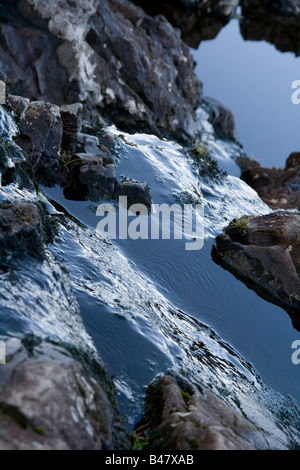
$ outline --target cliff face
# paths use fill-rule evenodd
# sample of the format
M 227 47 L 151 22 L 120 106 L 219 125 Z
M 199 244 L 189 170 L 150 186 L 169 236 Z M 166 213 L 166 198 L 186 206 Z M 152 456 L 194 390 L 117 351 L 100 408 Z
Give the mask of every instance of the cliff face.
M 9 92 L 35 100 L 45 100 L 55 104 L 69 104 L 79 101 L 84 103 L 84 115 L 91 123 L 98 124 L 104 122 L 113 123 L 122 128 L 150 132 L 160 135 L 174 136 L 180 139 L 191 139 L 195 130 L 195 111 L 200 102 L 201 86 L 194 73 L 194 63 L 190 51 L 181 39 L 179 31 L 173 29 L 163 16 L 152 18 L 127 0 L 62 2 L 58 1 L 47 2 L 7 0 L 1 5 L 0 40 L 1 71 L 5 74 Z

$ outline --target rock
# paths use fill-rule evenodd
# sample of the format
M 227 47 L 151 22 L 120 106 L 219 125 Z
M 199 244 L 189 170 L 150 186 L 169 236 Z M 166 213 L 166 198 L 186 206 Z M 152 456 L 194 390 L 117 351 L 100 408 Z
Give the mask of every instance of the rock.
M 14 0 L 14 8 L 9 0 L 3 0 L 0 24 L 0 52 L 9 87 L 10 93 L 27 97 L 31 100 L 42 100 L 60 105 L 81 102 L 84 106 L 82 119 L 97 127 L 104 120 L 126 130 L 137 130 L 191 141 L 195 134 L 195 111 L 201 99 L 201 86 L 194 72 L 194 61 L 190 50 L 182 41 L 179 31 L 173 28 L 163 16 L 152 18 L 141 9 L 127 0 L 119 0 L 95 2 L 91 0 L 66 3 L 56 0 L 40 2 L 33 0 Z
M 173 26 L 181 30 L 183 40 L 191 47 L 195 49 L 199 47 L 200 42 L 205 40 L 214 39 L 223 27 L 229 22 L 230 18 L 234 16 L 240 0 L 203 0 L 187 1 L 181 0 L 174 2 L 167 0 L 162 1 L 156 0 L 146 3 L 141 0 L 132 0 L 137 4 L 144 8 L 146 12 L 152 16 L 156 16 L 160 14 L 164 15 Z
M 12 94 L 26 97 L 31 100 L 50 101 L 60 104 L 66 102 L 66 97 L 70 91 L 68 84 L 68 77 L 66 69 L 60 65 L 56 52 L 57 48 L 61 41 L 44 30 L 29 26 L 25 19 L 21 17 L 18 11 L 17 2 L 6 1 L 1 3 L 0 40 L 0 51 L 2 67 L 9 82 L 9 92 Z M 11 14 L 6 14 L 9 7 Z
M 80 103 L 76 103 L 71 105 L 64 105 L 60 107 L 62 121 L 63 125 L 63 135 L 62 146 L 66 148 L 74 141 L 78 140 L 79 134 L 81 130 L 82 122 L 81 113 L 82 115 L 83 105 Z
M 258 217 L 247 217 L 231 222 L 224 232 L 216 238 L 216 245 L 213 250 L 213 260 L 231 272 L 248 286 L 254 290 L 263 298 L 283 308 L 289 314 L 296 329 L 300 330 L 300 281 L 299 277 L 300 271 L 300 213 L 284 211 L 280 211 Z
M 300 167 L 300 152 L 293 152 L 288 158 L 286 162 L 286 169 L 295 168 Z
M 241 178 L 258 193 L 262 200 L 273 209 L 295 209 L 300 207 L 300 152 L 295 152 L 290 155 L 286 163 L 286 167 L 284 169 L 274 168 L 270 169 L 257 166 L 246 169 L 242 172 Z
M 37 205 L 32 203 L 20 202 L 14 203 L 4 202 L 0 204 L 0 257 L 11 256 L 19 256 L 22 252 L 32 256 L 42 256 L 45 248 L 45 244 L 52 240 L 55 232 L 54 224 L 48 216 L 44 207 L 42 204 Z
M 81 153 L 69 154 L 63 157 L 63 161 L 65 168 L 63 184 L 65 188 L 65 196 L 69 199 L 82 200 L 86 199 L 97 202 L 101 199 L 110 199 L 113 197 L 116 185 L 118 184 L 116 176 L 116 169 L 114 163 L 109 163 L 105 158 L 105 152 L 100 151 L 95 153 Z
M 129 181 L 125 181 L 118 184 L 114 194 L 114 198 L 116 199 L 122 196 L 127 196 L 128 208 L 135 204 L 140 204 L 146 206 L 149 211 L 151 209 L 152 199 L 149 186 L 146 182 L 141 182 L 143 183 Z
M 151 197 L 149 189 L 146 183 L 118 183 L 116 176 L 116 168 L 115 161 L 109 148 L 114 149 L 115 142 L 106 132 L 85 125 L 84 129 L 91 134 L 83 133 L 81 120 L 82 104 L 76 103 L 59 107 L 50 103 L 40 102 L 29 102 L 28 100 L 10 95 L 11 108 L 15 110 L 15 115 L 19 114 L 19 127 L 20 133 L 17 142 L 27 156 L 27 161 L 22 163 L 23 167 L 20 173 L 30 181 L 30 165 L 32 170 L 31 178 L 46 186 L 61 185 L 65 191 L 65 195 L 68 199 L 81 200 L 87 199 L 96 202 L 102 199 L 111 199 L 126 194 L 130 203 L 141 202 L 147 206 L 151 206 Z M 7 184 L 17 180 L 15 166 L 12 170 L 6 170 L 3 174 L 3 183 Z M 8 148 L 7 143 L 3 148 L 3 153 Z
M 116 417 L 115 405 L 105 390 L 113 390 L 112 383 L 100 361 L 98 367 L 99 377 L 98 382 L 79 361 L 75 359 L 67 349 L 49 343 L 37 341 L 26 341 L 22 342 L 18 339 L 11 339 L 6 343 L 7 357 L 7 364 L 0 368 L 0 450 L 103 450 L 114 449 L 116 444 L 122 449 L 124 444 L 121 437 L 119 443 L 114 433 L 114 421 Z
M 255 426 L 242 416 L 236 413 L 226 404 L 206 390 L 193 385 L 186 380 L 168 375 L 156 379 L 147 389 L 145 408 L 145 414 L 142 420 L 135 428 L 139 443 L 146 443 L 142 450 L 161 451 L 224 450 L 255 450 L 257 444 L 263 442 L 263 434 Z
M 48 187 L 60 182 L 61 173 L 59 160 L 60 156 L 59 152 L 61 147 L 63 131 L 63 126 L 59 107 L 50 103 L 40 102 L 31 102 L 26 109 L 21 120 L 19 125 L 20 135 L 17 141 L 18 145 L 25 151 L 31 164 L 37 180 Z
M 245 155 L 239 157 L 237 157 L 235 161 L 240 168 L 242 173 L 247 170 L 252 168 L 261 167 L 260 163 L 256 160 L 252 158 Z
M 254 41 L 261 41 L 263 40 L 275 45 L 276 48 L 282 52 L 293 51 L 298 57 L 300 54 L 300 22 L 299 18 L 300 12 L 300 5 L 299 0 L 278 0 L 274 1 L 266 0 L 247 0 L 242 2 L 242 18 L 240 24 L 241 33 L 244 39 Z
M 152 18 L 126 0 L 114 0 L 109 3 L 109 10 L 106 2 L 99 3 L 97 13 L 91 21 L 91 30 L 87 36 L 87 40 L 98 54 L 99 64 L 95 71 L 101 81 L 105 107 L 102 111 L 103 115 L 110 113 L 115 124 L 120 128 L 127 130 L 137 130 L 151 133 L 177 136 L 185 139 L 193 133 L 195 110 L 199 103 L 200 85 L 194 73 L 194 63 L 190 51 L 182 41 L 178 31 L 173 29 L 163 16 Z
M 12 95 L 8 95 L 7 98 L 7 104 L 11 106 L 10 107 L 12 111 L 13 116 L 15 117 L 17 122 L 20 122 L 25 112 L 29 105 L 30 101 L 28 98 L 25 98 L 17 96 Z
M 79 184 L 84 185 L 87 189 L 87 198 L 94 201 L 98 201 L 102 198 L 106 198 L 111 199 L 114 193 L 115 187 L 117 182 L 116 177 L 116 172 L 114 164 L 109 164 L 105 166 L 100 164 L 93 165 L 89 162 L 80 168 L 79 180 Z
M 208 105 L 207 108 L 209 110 L 210 116 L 209 120 L 213 124 L 216 134 L 221 138 L 226 140 L 230 140 L 238 142 L 238 138 L 233 113 L 219 102 L 216 100 L 209 98 L 205 98 L 204 102 Z

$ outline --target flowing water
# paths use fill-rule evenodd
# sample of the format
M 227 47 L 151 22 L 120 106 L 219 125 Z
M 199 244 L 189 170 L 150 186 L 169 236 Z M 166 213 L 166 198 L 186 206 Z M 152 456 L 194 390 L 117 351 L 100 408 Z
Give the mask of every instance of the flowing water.
M 291 361 L 291 343 L 297 336 L 286 313 L 261 299 L 232 276 L 213 263 L 211 253 L 214 236 L 222 230 L 229 220 L 242 214 L 264 214 L 270 211 L 253 190 L 236 177 L 229 175 L 221 179 L 199 177 L 192 160 L 178 144 L 147 135 L 131 135 L 118 132 L 114 127 L 109 131 L 118 138 L 118 177 L 124 175 L 134 180 L 142 180 L 146 174 L 155 204 L 200 201 L 205 204 L 205 243 L 202 251 L 185 251 L 186 240 L 122 240 L 103 242 L 95 230 L 99 220 L 96 216 L 96 206 L 88 202 L 66 201 L 60 188 L 45 189 L 48 196 L 86 226 L 84 231 L 74 222 L 68 224 L 51 250 L 69 269 L 85 325 L 99 352 L 114 374 L 121 404 L 133 425 L 142 410 L 143 389 L 158 373 L 173 369 L 209 387 L 260 425 L 268 427 L 272 421 L 268 415 L 271 409 L 283 416 L 287 410 L 292 423 L 298 416 L 297 407 L 286 397 L 290 393 L 296 401 L 299 397 L 296 381 L 296 370 Z M 199 110 L 207 131 L 203 139 L 210 137 L 210 152 L 223 168 L 235 170 L 234 158 L 239 152 L 238 146 L 213 140 L 204 110 Z M 274 388 L 280 395 L 263 385 L 261 381 Z
M 0 319 L 1 336 L 21 335 L 27 332 L 96 350 L 107 364 L 114 377 L 121 409 L 127 417 L 129 426 L 134 426 L 142 414 L 145 388 L 158 374 L 170 370 L 186 376 L 195 383 L 206 386 L 271 435 L 262 446 L 285 449 L 289 444 L 287 436 L 300 442 L 299 417 L 300 390 L 297 381 L 299 370 L 291 361 L 292 342 L 299 337 L 288 316 L 282 309 L 263 300 L 211 260 L 211 251 L 215 237 L 233 218 L 246 214 L 266 214 L 270 211 L 253 190 L 238 178 L 239 172 L 234 160 L 242 151 L 238 145 L 224 142 L 215 138 L 205 109 L 199 108 L 198 115 L 202 128 L 202 142 L 207 144 L 211 156 L 228 175 L 220 176 L 199 174 L 199 168 L 189 154 L 177 143 L 142 134 L 131 135 L 120 132 L 114 127 L 107 129 L 117 141 L 116 153 L 118 177 L 149 182 L 154 204 L 204 204 L 204 247 L 197 251 L 186 251 L 186 244 L 189 240 L 105 240 L 96 230 L 99 219 L 96 215 L 96 205 L 90 202 L 66 200 L 61 188 L 43 188 L 51 212 L 63 212 L 58 236 L 49 248 L 47 257 L 42 263 L 32 259 L 10 260 L 0 271 L 1 312 Z M 8 185 L 0 191 L 1 200 L 44 198 L 19 189 L 14 185 Z M 3 127 L 8 118 L 2 113 L 0 123 Z M 13 130 L 12 123 L 6 140 L 11 141 Z

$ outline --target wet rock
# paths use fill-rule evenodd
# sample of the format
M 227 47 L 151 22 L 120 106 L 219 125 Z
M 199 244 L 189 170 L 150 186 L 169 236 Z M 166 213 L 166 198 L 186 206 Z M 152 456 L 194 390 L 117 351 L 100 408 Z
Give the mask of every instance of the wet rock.
M 128 208 L 135 204 L 140 204 L 146 206 L 147 209 L 150 210 L 152 202 L 152 199 L 149 186 L 146 182 L 141 182 L 143 183 L 128 181 L 123 181 L 125 182 L 118 183 L 114 194 L 114 198 L 116 199 L 123 196 L 127 197 Z
M 7 98 L 7 103 L 10 107 L 12 111 L 13 116 L 15 117 L 17 122 L 20 122 L 21 118 L 22 118 L 24 113 L 28 107 L 30 102 L 31 101 L 27 98 L 21 97 L 20 96 L 8 95 Z
M 18 138 L 18 143 L 25 153 L 27 159 L 23 165 L 21 173 L 27 175 L 39 183 L 49 186 L 59 184 L 65 189 L 65 195 L 68 199 L 81 200 L 86 199 L 97 202 L 101 200 L 126 195 L 131 203 L 140 202 L 148 206 L 152 203 L 149 189 L 145 183 L 124 184 L 117 181 L 115 160 L 108 147 L 114 150 L 114 140 L 105 131 L 87 126 L 83 128 L 91 134 L 82 133 L 82 103 L 77 103 L 60 107 L 49 103 L 41 102 L 34 102 L 30 103 L 27 99 L 11 96 L 10 100 L 12 109 L 19 114 L 19 124 L 20 134 Z M 15 166 L 12 171 L 6 170 L 3 174 L 3 183 L 7 184 L 17 180 Z
M 113 385 L 103 365 L 99 361 L 98 368 L 98 378 L 97 382 L 87 370 L 67 349 L 48 343 L 36 341 L 26 341 L 22 342 L 18 339 L 11 339 L 6 343 L 7 357 L 7 364 L 0 367 L 0 450 L 102 450 L 113 449 L 117 444 L 122 450 L 123 446 L 121 433 L 120 442 L 115 438 L 114 421 L 116 417 L 115 404 L 109 397 L 109 393 L 113 393 Z
M 288 312 L 296 329 L 300 330 L 300 281 L 299 277 L 300 271 L 300 213 L 284 211 L 280 211 L 259 217 L 246 217 L 232 221 L 223 234 L 219 235 L 216 239 L 216 245 L 213 250 L 213 260 L 234 274 L 237 278 L 242 280 L 246 285 L 254 290 L 263 298 L 281 307 Z
M 66 69 L 60 65 L 56 52 L 61 40 L 51 35 L 43 29 L 39 29 L 29 26 L 27 21 L 19 14 L 17 1 L 6 1 L 1 3 L 0 36 L 0 51 L 2 68 L 5 73 L 6 79 L 9 83 L 9 90 L 12 94 L 26 97 L 31 100 L 40 100 L 51 101 L 59 104 L 63 104 L 70 91 L 68 83 L 68 77 Z M 40 18 L 40 25 L 44 23 Z
M 157 134 L 176 135 L 180 138 L 186 138 L 193 133 L 195 124 L 193 120 L 195 110 L 200 100 L 200 85 L 194 73 L 194 63 L 188 47 L 182 42 L 179 32 L 173 28 L 163 16 L 152 18 L 126 0 L 114 0 L 108 5 L 104 2 L 99 3 L 97 14 L 91 19 L 91 28 L 86 40 L 98 54 L 99 64 L 95 71 L 101 81 L 105 107 L 102 111 L 103 116 L 109 113 L 118 127 L 131 131 L 137 129 Z
M 205 98 L 205 103 L 210 114 L 209 120 L 213 124 L 216 134 L 221 138 L 226 140 L 230 140 L 238 142 L 238 138 L 233 113 L 219 102 L 216 100 L 209 98 Z
M 169 375 L 158 378 L 148 387 L 145 406 L 145 414 L 142 421 L 136 426 L 136 431 L 139 442 L 145 445 L 144 450 L 161 450 L 165 451 L 174 450 L 252 450 L 265 444 L 263 434 L 251 423 L 245 418 L 237 413 L 227 405 L 207 390 L 202 390 L 181 378 L 176 378 Z
M 276 48 L 282 52 L 293 51 L 298 57 L 300 54 L 300 5 L 298 0 L 275 1 L 265 0 L 246 0 L 242 2 L 242 18 L 240 24 L 241 33 L 244 39 L 254 41 L 261 41 L 263 40 L 275 45 Z
M 5 202 L 0 204 L 0 257 L 9 256 L 17 256 L 24 253 L 34 256 L 41 256 L 44 252 L 45 244 L 53 239 L 55 228 L 50 218 L 49 218 L 43 205 L 36 205 L 32 203 L 21 202 L 15 203 Z
M 73 157 L 78 160 L 76 161 L 71 166 L 68 178 L 69 182 L 68 191 L 73 190 L 82 194 L 85 198 L 96 202 L 103 198 L 106 199 L 111 199 L 114 193 L 115 187 L 117 183 L 115 165 L 113 164 L 103 165 L 103 160 L 101 157 L 87 154 L 78 154 Z
M 50 103 L 42 102 L 31 102 L 25 111 L 19 125 L 20 135 L 17 142 L 20 147 L 26 152 L 28 159 L 31 164 L 37 180 L 41 183 L 50 186 L 60 182 L 60 178 L 61 174 L 59 161 L 60 157 L 59 153 L 61 147 L 63 131 L 63 126 L 59 107 Z
M 66 153 L 63 153 L 61 158 L 63 178 L 62 185 L 65 189 L 65 196 L 69 199 L 82 200 L 87 199 L 96 202 L 102 199 L 111 199 L 118 183 L 116 176 L 116 168 L 114 159 L 107 147 L 101 144 L 98 137 L 79 133 L 76 140 L 72 139 L 72 145 L 68 145 Z M 81 148 L 82 152 L 75 151 Z M 68 133 L 66 142 L 70 136 Z M 74 153 L 71 152 L 74 148 Z
M 78 139 L 79 134 L 81 130 L 82 122 L 82 115 L 83 105 L 80 103 L 75 103 L 71 105 L 65 105 L 61 106 L 61 115 L 63 126 L 63 135 L 62 146 L 67 148 L 70 144 Z
M 97 126 L 104 120 L 126 130 L 141 130 L 159 135 L 174 136 L 184 140 L 193 138 L 195 133 L 195 111 L 200 101 L 201 86 L 194 72 L 194 62 L 190 50 L 182 41 L 179 31 L 173 28 L 162 15 L 153 19 L 127 0 L 73 2 L 65 4 L 57 0 L 42 2 L 31 0 L 14 1 L 14 9 L 9 0 L 4 0 L 0 26 L 0 53 L 11 93 L 27 97 L 31 100 L 43 100 L 60 105 L 80 102 L 84 104 L 83 117 L 88 123 Z
M 270 169 L 257 166 L 244 170 L 241 176 L 244 181 L 250 186 L 255 189 L 263 201 L 273 209 L 297 209 L 300 205 L 300 152 L 294 152 L 289 157 L 284 168 L 274 168 Z

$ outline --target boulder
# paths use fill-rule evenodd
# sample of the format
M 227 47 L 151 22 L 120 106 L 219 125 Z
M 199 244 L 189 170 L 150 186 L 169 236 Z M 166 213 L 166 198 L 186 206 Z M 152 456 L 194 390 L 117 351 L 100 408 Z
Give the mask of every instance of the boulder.
M 206 389 L 202 389 L 183 378 L 166 375 L 156 379 L 147 389 L 145 405 L 145 413 L 141 422 L 137 424 L 135 431 L 137 438 L 137 444 L 145 450 L 158 451 L 228 450 L 255 450 L 257 444 L 263 442 L 263 433 L 256 428 L 252 423 L 232 409 L 226 404 Z
M 98 366 L 99 380 L 95 379 L 79 361 L 72 356 L 71 352 L 60 346 L 35 340 L 25 341 L 13 338 L 6 342 L 6 365 L 0 366 L 0 450 L 104 450 L 113 449 L 116 444 L 114 433 L 114 421 L 116 417 L 115 404 L 110 396 L 113 392 L 113 385 L 100 361 Z M 118 442 L 119 448 L 124 448 L 122 443 Z
M 232 273 L 249 287 L 256 291 L 261 297 L 281 307 L 289 314 L 296 329 L 300 330 L 300 256 L 300 212 L 279 211 L 267 215 L 256 217 L 245 217 L 232 221 L 222 234 L 218 236 L 212 254 L 214 261 Z
M 17 122 L 19 122 L 22 118 L 24 113 L 28 107 L 31 101 L 27 98 L 21 97 L 20 96 L 8 95 L 7 98 L 7 104 L 9 105 L 13 115 Z
M 135 204 L 140 204 L 145 206 L 149 210 L 151 209 L 152 199 L 149 186 L 146 182 L 138 183 L 140 182 L 127 181 L 123 181 L 125 182 L 118 183 L 114 194 L 114 198 L 116 199 L 123 196 L 127 197 L 128 208 Z
M 23 115 L 19 125 L 20 134 L 17 143 L 27 155 L 28 159 L 31 164 L 37 180 L 41 183 L 50 186 L 60 182 L 61 174 L 59 162 L 63 131 L 63 126 L 59 107 L 53 104 L 47 103 L 43 102 L 31 102 L 27 107 Z
M 0 204 L 0 257 L 12 256 L 18 256 L 25 253 L 31 256 L 42 256 L 45 248 L 45 244 L 53 239 L 55 231 L 55 224 L 47 214 L 44 205 L 24 202 L 18 202 L 14 203 L 8 202 L 4 202 Z
M 130 205 L 139 202 L 150 208 L 151 202 L 150 191 L 146 183 L 118 182 L 116 175 L 116 163 L 111 151 L 114 150 L 115 142 L 105 131 L 82 124 L 82 103 L 76 103 L 59 107 L 48 102 L 30 102 L 26 99 L 10 95 L 9 99 L 11 111 L 18 119 L 19 134 L 17 142 L 27 158 L 21 169 L 18 167 L 23 177 L 28 175 L 27 179 L 34 178 L 36 182 L 48 186 L 59 184 L 64 188 L 67 199 L 82 200 L 87 199 L 96 202 L 105 199 L 117 198 L 121 195 L 127 196 Z M 3 185 L 17 180 L 17 173 L 14 167 L 3 172 Z M 3 152 L 7 153 L 8 146 L 6 143 L 3 147 Z

